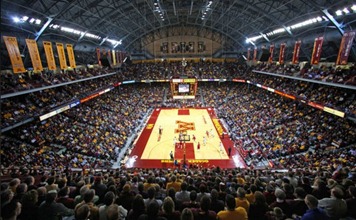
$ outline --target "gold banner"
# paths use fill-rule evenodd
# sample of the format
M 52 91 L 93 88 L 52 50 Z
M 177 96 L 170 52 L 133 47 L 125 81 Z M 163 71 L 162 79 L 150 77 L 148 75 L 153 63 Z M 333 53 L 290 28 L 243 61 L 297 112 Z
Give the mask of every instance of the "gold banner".
M 112 50 L 112 57 L 113 65 L 116 65 L 116 55 L 115 50 Z
M 72 68 L 76 68 L 76 64 L 74 52 L 73 47 L 71 44 L 68 44 L 66 45 L 68 57 L 70 66 Z
M 60 68 L 63 69 L 67 69 L 66 57 L 65 56 L 64 47 L 62 43 L 56 43 L 57 50 L 60 64 Z
M 34 70 L 37 71 L 42 71 L 43 69 L 42 63 L 41 60 L 39 53 L 37 44 L 36 40 L 32 39 L 26 39 L 26 42 L 29 52 L 33 67 Z
M 18 44 L 16 37 L 4 36 L 3 36 L 10 59 L 14 73 L 19 73 L 26 72 L 21 56 L 19 49 Z
M 53 52 L 52 47 L 52 43 L 47 41 L 43 41 L 43 44 L 45 52 L 48 68 L 50 70 L 56 70 L 56 65 Z

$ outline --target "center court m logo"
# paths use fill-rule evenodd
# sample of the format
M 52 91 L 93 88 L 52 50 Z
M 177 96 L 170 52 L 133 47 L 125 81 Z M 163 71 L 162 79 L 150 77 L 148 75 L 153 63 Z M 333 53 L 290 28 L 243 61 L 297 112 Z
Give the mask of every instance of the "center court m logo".
M 176 121 L 176 124 L 179 126 L 177 127 L 179 128 L 175 129 L 175 133 L 185 132 L 189 130 L 195 130 L 195 126 L 194 122 L 189 122 L 179 121 L 180 120 Z

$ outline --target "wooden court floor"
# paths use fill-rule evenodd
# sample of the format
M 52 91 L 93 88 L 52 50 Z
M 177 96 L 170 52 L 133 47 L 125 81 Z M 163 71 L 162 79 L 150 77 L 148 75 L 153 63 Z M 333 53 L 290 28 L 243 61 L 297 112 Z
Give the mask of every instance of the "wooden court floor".
M 161 109 L 154 124 L 147 124 L 146 127 L 150 126 L 152 130 L 142 154 L 140 159 L 157 159 L 161 160 L 166 159 L 170 159 L 171 150 L 174 155 L 182 156 L 184 147 L 180 148 L 179 136 L 180 132 L 189 136 L 190 140 L 185 142 L 190 146 L 185 150 L 193 151 L 195 152 L 186 152 L 186 155 L 194 155 L 195 158 L 191 158 L 189 159 L 208 160 L 212 160 L 216 159 L 223 160 L 229 159 L 227 152 L 229 146 L 225 146 L 224 141 L 221 140 L 211 117 L 208 109 L 188 109 L 188 114 L 184 114 L 186 111 L 181 114 L 179 109 Z M 199 142 L 200 144 L 200 150 L 197 149 Z M 193 135 L 196 137 L 195 142 L 193 139 Z M 160 127 L 161 129 L 161 135 L 160 132 Z

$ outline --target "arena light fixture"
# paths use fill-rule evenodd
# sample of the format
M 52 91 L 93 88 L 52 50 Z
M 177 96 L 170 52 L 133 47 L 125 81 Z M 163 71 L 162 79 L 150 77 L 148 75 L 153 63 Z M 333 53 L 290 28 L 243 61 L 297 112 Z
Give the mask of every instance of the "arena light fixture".
M 25 22 L 30 18 L 27 16 L 23 16 L 21 19 L 21 21 Z
M 345 14 L 349 14 L 350 13 L 349 9 L 345 7 L 343 10 L 343 11 Z
M 338 10 L 334 13 L 338 16 L 341 16 L 342 15 L 342 11 L 341 10 Z
M 351 8 L 355 13 L 356 11 L 356 5 L 352 5 Z
M 31 22 L 31 24 L 35 22 L 36 19 L 35 18 L 31 18 L 29 22 L 30 24 Z
M 12 18 L 15 23 L 19 23 L 20 22 L 20 18 L 15 16 L 15 17 Z
M 36 19 L 35 24 L 39 25 L 40 23 L 41 25 L 41 20 L 40 19 Z

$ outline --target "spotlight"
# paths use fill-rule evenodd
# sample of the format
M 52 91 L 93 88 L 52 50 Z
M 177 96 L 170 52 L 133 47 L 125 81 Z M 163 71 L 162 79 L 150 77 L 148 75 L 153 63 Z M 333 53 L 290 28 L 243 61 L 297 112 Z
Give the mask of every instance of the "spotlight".
M 13 17 L 13 21 L 16 23 L 20 22 L 20 18 L 16 17 Z

